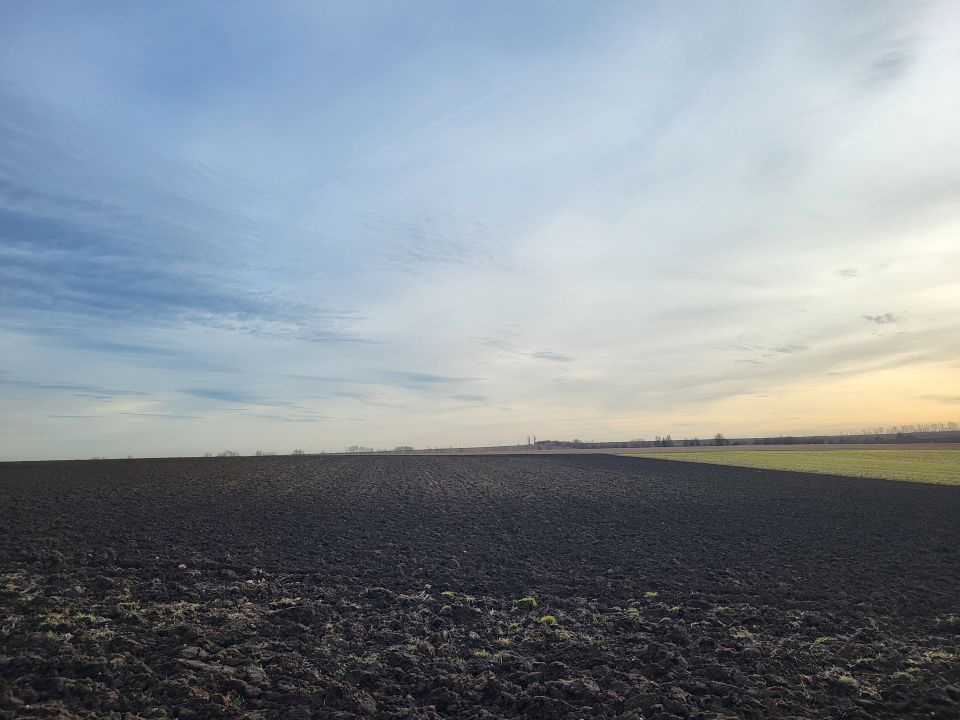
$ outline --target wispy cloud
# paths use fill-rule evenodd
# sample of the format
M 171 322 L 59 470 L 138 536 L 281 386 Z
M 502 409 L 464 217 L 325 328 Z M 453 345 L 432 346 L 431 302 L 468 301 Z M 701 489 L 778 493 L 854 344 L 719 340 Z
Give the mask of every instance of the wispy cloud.
M 367 220 L 365 225 L 370 241 L 371 252 L 374 258 L 389 268 L 416 275 L 449 271 L 458 267 L 493 272 L 508 272 L 513 270 L 514 261 L 500 247 L 504 244 L 502 230 L 488 219 L 467 213 L 448 210 L 441 214 L 423 207 L 413 218 L 408 215 Z
M 259 242 L 271 231 L 239 207 L 224 208 L 224 203 L 232 194 L 217 177 L 140 147 L 133 151 L 140 166 L 117 168 L 111 152 L 94 133 L 53 117 L 53 109 L 29 100 L 0 85 L 0 110 L 6 119 L 2 134 L 10 152 L 0 168 L 0 280 L 6 289 L 0 296 L 0 308 L 34 318 L 41 314 L 145 324 L 199 324 L 273 337 L 294 337 L 313 342 L 355 342 L 361 339 L 345 330 L 356 315 L 347 310 L 327 307 L 278 289 L 267 271 L 243 262 L 253 254 L 259 256 Z M 196 193 L 191 197 L 170 192 L 162 183 L 175 177 Z M 93 146 L 81 155 L 64 146 L 69 141 Z M 47 175 L 37 175 L 35 167 L 50 167 Z M 37 133 L 37 117 L 47 132 Z
M 542 350 L 531 350 L 523 346 L 514 333 L 506 333 L 501 331 L 479 339 L 480 344 L 484 346 L 498 349 L 508 356 L 521 361 L 526 358 L 556 362 L 570 362 L 574 359 L 569 355 L 561 352 Z
M 476 381 L 480 378 L 451 376 L 420 372 L 398 371 L 385 371 L 379 375 L 386 384 L 394 384 L 402 387 L 415 388 L 421 388 L 425 386 L 452 385 Z
M 82 383 L 48 382 L 0 377 L 0 386 L 29 390 L 49 391 L 55 393 L 66 393 L 78 396 L 100 398 L 109 398 L 121 396 L 132 396 L 141 397 L 149 394 L 139 390 L 109 388 Z
M 926 400 L 931 400 L 938 403 L 947 404 L 953 404 L 960 405 L 960 395 L 926 395 L 922 398 Z
M 883 313 L 885 314 L 871 315 L 862 315 L 863 319 L 875 324 L 882 325 L 897 323 L 902 317 L 891 313 Z
M 172 420 L 195 419 L 204 419 L 200 416 L 184 414 L 158 413 L 134 412 L 119 412 L 115 415 L 137 417 L 151 419 L 167 419 Z
M 537 359 L 559 362 L 571 362 L 572 358 L 569 356 L 562 353 L 547 351 L 539 351 L 531 354 L 531 356 Z
M 371 159 L 436 128 L 473 109 L 500 96 L 512 89 L 513 82 L 501 88 L 440 117 L 396 140 L 391 142 L 362 159 L 366 160 Z
M 249 417 L 267 420 L 273 422 L 296 423 L 315 423 L 330 419 L 330 416 L 318 415 L 284 415 L 264 413 L 250 413 L 246 415 Z
M 244 404 L 258 404 L 262 401 L 259 397 L 240 391 L 226 389 L 210 388 L 188 388 L 180 391 L 186 394 L 201 399 Z

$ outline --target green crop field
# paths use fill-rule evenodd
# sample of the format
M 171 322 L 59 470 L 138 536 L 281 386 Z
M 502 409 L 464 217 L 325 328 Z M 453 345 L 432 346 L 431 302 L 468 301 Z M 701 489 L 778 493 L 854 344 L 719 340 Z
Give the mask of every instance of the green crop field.
M 782 470 L 955 485 L 960 485 L 960 449 L 896 449 L 798 450 L 766 451 L 731 449 L 719 449 L 714 451 L 683 452 L 663 451 L 652 453 L 623 453 L 628 456 L 703 463 L 708 463 L 777 470 Z

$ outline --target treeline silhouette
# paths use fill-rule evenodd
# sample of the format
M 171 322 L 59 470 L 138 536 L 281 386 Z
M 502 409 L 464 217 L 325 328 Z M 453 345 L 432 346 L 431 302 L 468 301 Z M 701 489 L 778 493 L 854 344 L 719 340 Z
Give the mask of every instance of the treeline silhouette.
M 835 435 L 789 436 L 728 438 L 720 432 L 708 439 L 693 438 L 673 439 L 671 435 L 657 436 L 652 440 L 640 439 L 626 441 L 598 442 L 575 439 L 570 441 L 558 440 L 537 440 L 532 446 L 542 450 L 562 449 L 681 447 L 763 445 L 828 444 L 933 443 L 960 442 L 960 425 L 955 422 L 945 422 L 881 427 L 855 432 L 845 432 Z

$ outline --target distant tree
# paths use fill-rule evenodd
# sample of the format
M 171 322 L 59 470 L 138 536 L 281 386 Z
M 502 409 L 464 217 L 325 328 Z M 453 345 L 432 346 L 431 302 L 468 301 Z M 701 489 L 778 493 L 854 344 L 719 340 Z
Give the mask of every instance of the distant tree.
M 303 455 L 305 454 L 304 450 L 298 448 L 293 450 L 292 455 Z
M 723 433 L 718 432 L 714 436 L 714 444 L 718 446 L 723 446 L 729 444 L 729 442 Z

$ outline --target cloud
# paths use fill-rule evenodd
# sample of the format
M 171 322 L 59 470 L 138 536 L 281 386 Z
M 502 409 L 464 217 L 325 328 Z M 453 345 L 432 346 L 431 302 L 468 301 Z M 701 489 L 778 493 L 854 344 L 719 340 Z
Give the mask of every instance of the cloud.
M 514 87 L 512 83 L 469 103 L 430 122 L 414 131 L 388 144 L 370 155 L 375 156 L 387 151 L 401 144 L 409 141 L 424 133 L 429 131 L 458 116 L 473 109 L 486 102 L 488 102 L 508 91 Z
M 516 332 L 506 331 L 500 327 L 497 332 L 477 339 L 482 346 L 495 348 L 502 351 L 507 355 L 520 360 L 527 358 L 558 362 L 570 362 L 574 359 L 565 353 L 550 351 L 535 351 L 524 348 L 517 340 L 518 335 Z
M 138 356 L 163 359 L 182 359 L 186 354 L 172 348 L 135 344 L 126 342 L 119 342 L 95 338 L 86 338 L 74 336 L 67 338 L 61 335 L 57 338 L 62 342 L 73 347 L 122 356 Z
M 246 392 L 219 388 L 189 388 L 179 391 L 195 398 L 241 404 L 264 404 L 263 400 L 257 396 Z
M 112 161 L 118 148 L 107 147 L 94 131 L 64 126 L 51 109 L 0 86 L 0 110 L 8 120 L 2 131 L 11 154 L 0 168 L 0 281 L 6 290 L 0 295 L 0 307 L 29 319 L 40 313 L 125 323 L 165 325 L 193 324 L 232 329 L 272 338 L 293 337 L 316 343 L 361 342 L 345 326 L 356 319 L 353 312 L 298 298 L 295 293 L 279 291 L 269 273 L 245 262 L 268 230 L 238 207 L 223 207 L 231 191 L 218 176 L 142 148 L 126 149 L 139 164 L 120 168 Z M 175 178 L 192 196 L 171 192 L 164 183 Z M 67 144 L 89 145 L 84 158 L 67 149 Z M 47 176 L 38 176 L 35 167 L 51 168 Z M 38 119 L 45 132 L 37 132 Z
M 300 374 L 286 375 L 292 379 L 337 386 L 350 385 L 377 385 L 392 386 L 410 389 L 418 389 L 474 382 L 482 379 L 475 377 L 443 375 L 439 374 L 411 371 L 367 371 L 357 370 L 353 375 L 331 376 Z M 344 390 L 338 387 L 334 394 L 345 397 L 362 398 L 371 397 L 374 393 L 363 390 Z
M 899 43 L 895 45 L 889 45 L 869 59 L 862 72 L 862 83 L 869 88 L 878 88 L 898 80 L 904 75 L 913 59 L 908 43 Z
M 418 372 L 396 371 L 385 371 L 380 374 L 381 381 L 386 384 L 407 388 L 419 388 L 466 383 L 479 380 L 480 378 L 452 376 Z
M 136 417 L 152 419 L 168 419 L 172 420 L 191 419 L 204 419 L 200 416 L 184 414 L 158 413 L 132 412 L 119 412 L 115 415 Z
M 547 351 L 538 351 L 531 354 L 536 359 L 560 362 L 571 362 L 572 358 L 569 356 L 562 353 Z
M 938 403 L 947 404 L 960 404 L 960 395 L 924 395 L 923 399 L 931 400 Z
M 862 315 L 863 319 L 876 324 L 883 325 L 897 323 L 902 317 L 889 313 L 883 313 L 885 314 L 873 315 Z
M 476 270 L 504 272 L 511 269 L 513 263 L 497 246 L 502 244 L 502 232 L 489 219 L 465 213 L 448 210 L 442 213 L 423 207 L 411 218 L 408 209 L 403 217 L 382 217 L 365 221 L 372 254 L 389 267 L 408 273 L 420 275 L 430 272 L 441 272 L 460 267 Z
M 476 394 L 459 394 L 451 396 L 454 399 L 459 400 L 467 402 L 483 402 L 488 400 L 487 396 Z
M 132 396 L 137 397 L 148 396 L 147 392 L 138 390 L 109 388 L 82 383 L 47 382 L 18 379 L 0 378 L 0 385 L 19 389 L 47 391 L 59 393 L 67 393 L 78 396 L 102 399 L 117 397 Z
M 325 420 L 332 419 L 330 416 L 316 415 L 301 416 L 291 415 L 282 415 L 262 413 L 249 413 L 245 415 L 249 417 L 267 420 L 273 422 L 296 423 L 311 423 L 320 422 Z

